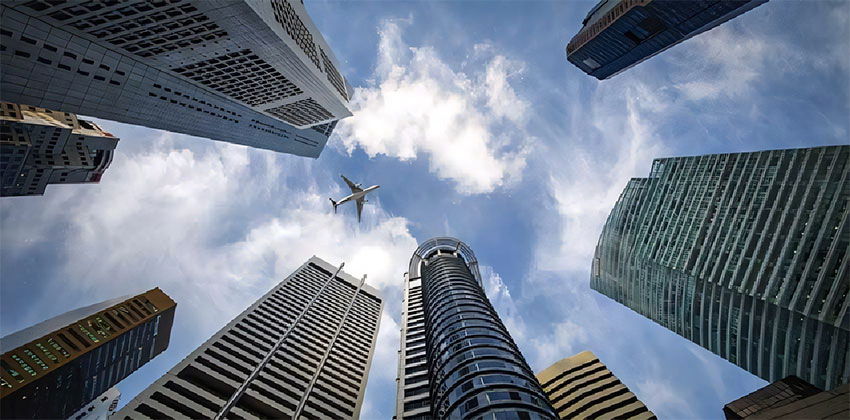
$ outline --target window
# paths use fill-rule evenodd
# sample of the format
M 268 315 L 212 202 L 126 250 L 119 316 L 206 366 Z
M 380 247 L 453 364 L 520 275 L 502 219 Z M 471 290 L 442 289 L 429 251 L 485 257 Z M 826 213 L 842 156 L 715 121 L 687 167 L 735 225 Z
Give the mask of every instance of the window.
M 665 29 L 665 23 L 655 16 L 649 16 L 643 20 L 635 27 L 625 32 L 624 35 L 636 44 L 639 44 Z

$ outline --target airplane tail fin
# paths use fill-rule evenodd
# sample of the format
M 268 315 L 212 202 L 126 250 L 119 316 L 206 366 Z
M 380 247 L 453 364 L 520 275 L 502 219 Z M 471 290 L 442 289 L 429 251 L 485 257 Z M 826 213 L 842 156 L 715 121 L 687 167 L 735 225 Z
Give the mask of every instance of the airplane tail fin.
M 331 198 L 329 198 L 329 199 L 333 206 L 334 212 L 335 214 L 337 210 L 338 203 Z

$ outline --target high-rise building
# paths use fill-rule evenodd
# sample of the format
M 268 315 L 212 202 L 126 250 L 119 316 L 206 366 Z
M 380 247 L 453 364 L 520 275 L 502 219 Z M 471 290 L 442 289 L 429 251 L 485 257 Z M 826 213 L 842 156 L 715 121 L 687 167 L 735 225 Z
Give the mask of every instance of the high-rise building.
M 536 375 L 552 405 L 561 419 L 596 418 L 625 419 L 656 419 L 654 415 L 591 351 L 585 351 L 573 356 L 560 360 Z
M 355 278 L 317 257 L 313 257 L 233 320 L 120 410 L 117 414 L 120 419 L 207 418 L 264 418 L 355 419 L 359 416 L 377 336 L 383 303 L 378 291 Z
M 602 0 L 590 11 L 582 22 L 583 27 L 570 41 L 566 47 L 567 59 L 587 74 L 602 80 L 617 74 L 687 39 L 713 28 L 762 4 L 768 0 L 708 0 L 692 1 L 670 0 Z
M 307 14 L 301 0 L 153 0 L 109 1 L 12 0 L 2 1 L 0 96 L 3 100 L 70 112 L 303 156 L 318 157 L 336 120 L 351 115 L 347 105 L 352 90 L 338 70 L 339 66 L 331 50 Z
M 845 384 L 830 391 L 824 391 L 795 376 L 790 376 L 779 381 L 770 384 L 724 406 L 723 411 L 725 418 L 729 420 L 754 419 L 783 419 L 788 420 L 811 419 L 845 419 L 850 418 L 850 384 Z
M 43 195 L 48 184 L 74 183 L 97 183 L 112 160 L 114 150 L 119 140 L 93 122 L 80 119 L 74 114 L 0 101 L 0 196 Z
M 121 297 L 70 311 L 0 339 L 0 411 L 4 418 L 68 418 L 167 348 L 176 305 L 164 292 L 157 288 L 138 295 Z
M 555 419 L 555 415 L 534 375 L 486 296 L 484 292 L 476 258 L 469 246 L 454 238 L 442 237 L 431 239 L 421 244 L 411 258 L 405 282 L 397 388 L 396 419 L 435 419 Z
M 121 393 L 117 388 L 112 387 L 75 413 L 68 417 L 68 420 L 107 420 L 111 414 L 113 414 L 118 405 Z
M 655 159 L 649 178 L 636 178 L 629 181 L 603 228 L 592 264 L 591 283 L 592 288 L 767 381 L 774 381 L 793 374 L 826 390 L 850 381 L 850 359 L 847 352 L 850 341 L 850 263 L 850 146 L 824 147 Z

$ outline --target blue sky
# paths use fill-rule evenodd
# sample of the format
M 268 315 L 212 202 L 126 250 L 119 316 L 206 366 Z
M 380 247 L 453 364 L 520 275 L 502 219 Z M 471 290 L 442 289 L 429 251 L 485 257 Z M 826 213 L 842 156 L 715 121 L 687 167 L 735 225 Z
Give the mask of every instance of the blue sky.
M 646 175 L 654 157 L 842 144 L 850 143 L 850 1 L 773 1 L 602 83 L 566 63 L 564 49 L 592 2 L 308 2 L 306 7 L 343 64 L 341 70 L 357 90 L 352 105 L 356 115 L 343 121 L 317 161 L 106 121 L 99 123 L 121 138 L 115 159 L 99 185 L 49 186 L 44 197 L 0 199 L 0 334 L 5 335 L 65 311 L 102 300 L 159 286 L 179 302 L 170 348 L 120 384 L 124 404 L 313 254 L 345 266 L 352 275 L 368 274 L 369 282 L 383 291 L 386 303 L 362 418 L 387 419 L 393 416 L 402 276 L 416 243 L 437 235 L 453 235 L 467 242 L 479 256 L 488 294 L 532 367 L 539 371 L 558 359 L 591 350 L 662 419 L 721 418 L 721 405 L 764 385 L 763 381 L 589 289 L 590 259 L 604 220 L 629 178 Z M 339 172 L 359 182 L 382 185 L 366 207 L 362 224 L 358 227 L 352 207 L 334 215 L 326 198 L 345 195 Z

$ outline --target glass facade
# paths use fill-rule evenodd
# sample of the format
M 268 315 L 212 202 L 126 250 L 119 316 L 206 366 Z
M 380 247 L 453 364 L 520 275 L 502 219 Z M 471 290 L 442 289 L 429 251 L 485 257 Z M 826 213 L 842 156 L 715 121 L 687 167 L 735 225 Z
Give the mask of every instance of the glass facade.
M 399 388 L 397 418 L 414 419 L 438 418 L 455 419 L 547 419 L 555 417 L 539 384 L 484 293 L 474 254 L 468 246 L 453 238 L 436 238 L 422 244 L 413 257 L 407 280 L 402 347 L 399 370 Z
M 167 348 L 176 304 L 158 288 L 117 303 L 110 301 L 69 312 L 22 331 L 3 338 L 4 344 L 16 348 L 5 352 L 0 359 L 0 386 L 2 390 L 2 411 L 4 418 L 67 418 L 125 378 Z M 60 328 L 70 318 L 77 318 L 75 322 Z M 44 330 L 53 330 L 45 335 L 40 334 Z M 27 344 L 16 346 L 23 341 Z
M 850 146 L 825 147 L 657 159 L 648 178 L 631 179 L 606 222 L 597 247 L 591 274 L 591 287 L 767 381 L 775 381 L 793 374 L 826 390 L 850 381 L 850 361 L 847 356 L 850 333 L 848 260 L 850 251 Z
M 744 0 L 728 1 L 710 0 L 692 1 L 670 0 L 601 0 L 590 12 L 583 22 L 583 26 L 579 33 L 571 39 L 566 49 L 568 61 L 586 73 L 601 80 L 611 77 L 691 37 L 713 28 L 762 4 L 768 0 Z

